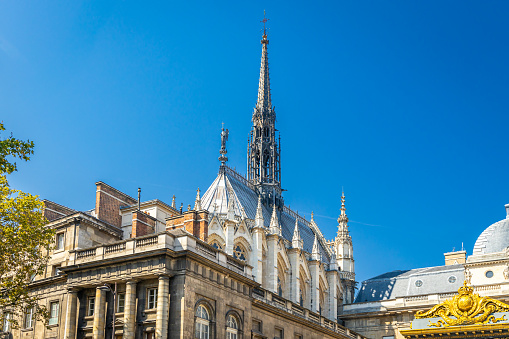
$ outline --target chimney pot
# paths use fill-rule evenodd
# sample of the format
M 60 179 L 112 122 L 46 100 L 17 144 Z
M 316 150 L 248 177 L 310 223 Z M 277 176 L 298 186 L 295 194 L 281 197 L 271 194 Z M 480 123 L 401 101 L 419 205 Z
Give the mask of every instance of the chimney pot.
M 507 204 L 505 205 L 506 213 L 506 218 L 509 219 L 509 204 Z

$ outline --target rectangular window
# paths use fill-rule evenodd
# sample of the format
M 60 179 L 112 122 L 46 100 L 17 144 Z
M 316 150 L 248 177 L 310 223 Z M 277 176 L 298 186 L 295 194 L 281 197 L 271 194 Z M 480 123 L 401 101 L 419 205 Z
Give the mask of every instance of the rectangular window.
M 118 313 L 122 313 L 124 312 L 125 304 L 125 293 L 119 293 L 117 299 L 117 311 Z
M 157 307 L 157 288 L 152 288 L 148 289 L 147 310 L 148 309 L 153 309 Z
M 4 322 L 2 328 L 3 332 L 10 332 L 11 330 L 11 322 L 12 314 L 8 312 L 5 312 L 4 317 Z
M 93 297 L 88 297 L 87 304 L 87 308 L 86 315 L 88 316 L 92 316 L 94 315 L 95 301 L 95 297 L 91 296 Z
M 56 250 L 63 250 L 64 248 L 64 242 L 65 236 L 64 238 L 65 233 L 58 233 L 56 236 Z
M 303 338 L 302 335 L 298 334 L 295 334 L 295 339 L 302 339 Z
M 33 327 L 33 313 L 34 309 L 32 308 L 28 308 L 25 313 L 25 318 L 24 327 L 25 329 L 29 329 Z
M 50 305 L 50 316 L 49 320 L 48 325 L 53 325 L 58 324 L 59 308 L 59 302 L 57 301 L 55 302 L 51 302 Z
M 284 338 L 283 333 L 283 329 L 276 328 L 275 330 L 275 334 L 274 339 L 282 339 Z
M 253 320 L 253 330 L 258 332 L 261 333 L 262 333 L 262 322 L 258 320 Z

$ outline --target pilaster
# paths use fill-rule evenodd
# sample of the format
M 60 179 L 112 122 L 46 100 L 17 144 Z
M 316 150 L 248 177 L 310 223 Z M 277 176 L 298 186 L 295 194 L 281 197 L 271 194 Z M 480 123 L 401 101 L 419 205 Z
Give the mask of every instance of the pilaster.
M 169 306 L 169 276 L 160 276 L 159 279 L 158 289 L 156 322 L 155 339 L 167 339 L 168 335 Z

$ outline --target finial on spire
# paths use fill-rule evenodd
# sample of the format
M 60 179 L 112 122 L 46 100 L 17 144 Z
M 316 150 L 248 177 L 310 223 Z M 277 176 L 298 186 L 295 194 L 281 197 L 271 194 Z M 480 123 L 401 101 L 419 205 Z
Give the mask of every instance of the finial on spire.
M 277 214 L 277 208 L 275 203 L 274 202 L 273 208 L 273 212 L 271 217 L 270 226 L 270 231 L 272 234 L 276 234 L 280 236 L 281 236 L 281 228 L 280 228 L 278 219 Z
M 221 145 L 220 154 L 219 161 L 221 161 L 221 166 L 224 167 L 226 162 L 228 159 L 226 155 L 227 154 L 226 145 L 226 141 L 228 141 L 229 130 L 227 128 L 225 131 L 224 127 L 224 123 L 222 123 L 221 140 Z
M 317 236 L 315 232 L 315 236 L 312 251 L 312 259 L 315 260 L 321 260 L 321 255 L 319 250 Z
M 175 209 L 176 209 L 176 198 L 174 194 L 172 197 L 172 202 L 171 207 Z
M 266 12 L 264 9 L 264 17 L 262 21 L 259 21 L 263 23 L 263 38 L 265 40 L 267 39 L 266 30 L 267 30 L 266 25 L 266 24 L 269 19 L 267 18 L 266 17 Z M 263 41 L 262 39 L 262 44 L 263 42 Z
M 198 187 L 197 192 L 197 193 L 195 201 L 194 210 L 197 211 L 202 209 L 201 205 L 200 190 Z
M 293 235 L 292 240 L 292 247 L 302 249 L 303 245 L 303 241 L 300 236 L 300 233 L 298 223 L 298 218 L 296 218 L 295 222 L 295 226 Z

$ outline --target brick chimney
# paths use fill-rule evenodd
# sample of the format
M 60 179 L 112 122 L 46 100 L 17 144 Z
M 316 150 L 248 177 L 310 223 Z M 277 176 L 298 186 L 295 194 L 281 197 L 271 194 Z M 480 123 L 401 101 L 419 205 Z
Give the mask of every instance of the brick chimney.
M 120 207 L 125 206 L 130 206 L 136 204 L 137 201 L 133 198 L 122 192 L 102 182 L 96 182 L 96 197 L 95 216 L 99 219 L 119 228 L 121 227 L 121 222 Z
M 208 233 L 208 211 L 204 210 L 194 211 L 196 210 L 191 210 L 181 213 L 183 214 L 172 217 L 166 218 L 166 229 L 171 230 L 179 228 L 183 228 L 194 236 L 198 238 L 203 241 L 207 241 Z
M 137 210 L 132 213 L 132 227 L 131 238 L 134 238 L 145 235 L 155 233 L 156 222 L 156 218 L 155 218 L 144 212 Z
M 54 220 L 59 219 L 66 216 L 71 214 L 76 213 L 76 211 L 70 208 L 66 207 L 45 199 L 43 202 L 45 206 L 44 207 L 44 212 L 43 210 L 44 215 L 50 222 Z

